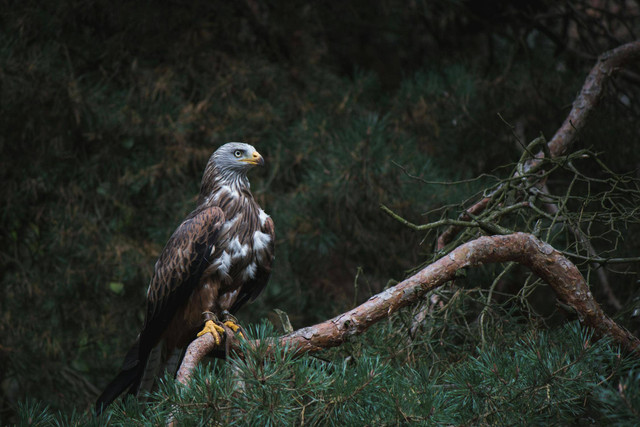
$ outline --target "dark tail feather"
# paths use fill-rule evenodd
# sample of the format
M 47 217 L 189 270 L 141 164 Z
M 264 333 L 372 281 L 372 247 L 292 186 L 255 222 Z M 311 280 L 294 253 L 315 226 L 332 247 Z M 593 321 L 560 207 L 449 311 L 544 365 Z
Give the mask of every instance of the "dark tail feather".
M 95 408 L 96 415 L 100 415 L 107 406 L 128 388 L 135 384 L 134 383 L 139 382 L 142 375 L 143 369 L 136 366 L 129 370 L 123 370 L 118 375 L 105 389 L 98 399 Z M 129 391 L 135 392 L 133 389 Z
M 130 394 L 136 394 L 145 369 L 146 360 L 139 360 L 139 343 L 137 340 L 133 347 L 130 349 L 125 358 L 122 369 L 115 379 L 108 384 L 96 402 L 95 411 L 98 416 L 121 394 L 128 389 Z

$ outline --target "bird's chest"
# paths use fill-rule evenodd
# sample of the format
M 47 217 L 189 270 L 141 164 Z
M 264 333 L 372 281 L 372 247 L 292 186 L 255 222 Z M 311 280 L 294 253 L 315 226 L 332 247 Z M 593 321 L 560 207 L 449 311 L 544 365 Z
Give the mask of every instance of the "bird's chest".
M 260 226 L 259 217 L 239 217 L 229 220 L 223 227 L 219 238 L 212 250 L 213 255 L 210 267 L 207 272 L 217 278 L 223 287 L 233 287 L 254 279 L 262 262 L 267 256 L 271 239 L 270 235 L 264 232 Z

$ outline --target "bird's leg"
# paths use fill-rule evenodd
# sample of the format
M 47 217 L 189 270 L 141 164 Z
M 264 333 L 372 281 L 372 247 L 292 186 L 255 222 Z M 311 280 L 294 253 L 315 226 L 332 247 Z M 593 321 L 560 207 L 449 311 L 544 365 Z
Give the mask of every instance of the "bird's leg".
M 198 333 L 197 338 L 207 333 L 211 333 L 217 346 L 222 342 L 222 337 L 225 332 L 220 322 L 215 314 L 211 312 L 207 311 L 202 313 L 205 324 L 203 330 Z
M 224 325 L 228 327 L 236 334 L 241 338 L 244 338 L 245 336 L 241 327 L 238 323 L 238 321 L 229 311 L 225 310 L 221 313 L 223 314 Z

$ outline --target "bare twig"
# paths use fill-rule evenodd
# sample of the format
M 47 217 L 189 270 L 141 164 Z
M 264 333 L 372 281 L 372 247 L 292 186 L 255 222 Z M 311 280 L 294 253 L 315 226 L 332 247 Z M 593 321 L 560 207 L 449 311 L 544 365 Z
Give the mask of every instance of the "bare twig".
M 604 266 L 600 263 L 596 263 L 595 267 L 601 285 L 608 299 L 608 302 L 617 310 L 621 309 L 622 305 L 614 293 L 610 285 Z M 597 259 L 597 252 L 585 234 L 581 231 L 579 227 L 569 223 L 567 225 L 576 238 L 586 249 L 591 259 Z M 559 211 L 558 207 L 552 203 L 548 203 L 543 206 L 553 215 L 557 215 Z M 544 193 L 550 193 L 547 189 L 543 188 Z
M 574 102 L 571 110 L 564 122 L 547 145 L 551 158 L 566 154 L 573 145 L 579 132 L 583 129 L 591 112 L 595 109 L 604 92 L 605 84 L 609 77 L 621 67 L 635 61 L 640 60 L 640 41 L 634 41 L 602 54 L 587 77 L 581 90 Z M 458 218 L 463 221 L 468 221 L 471 217 L 467 214 L 477 215 L 484 211 L 498 192 L 497 190 L 466 209 Z M 439 236 L 437 243 L 437 250 L 441 249 L 451 242 L 462 228 L 456 225 L 452 225 Z M 528 160 L 523 171 L 527 172 L 539 166 L 544 156 L 544 152 L 539 152 L 533 159 Z
M 484 211 L 491 201 L 493 195 L 489 197 L 485 197 L 463 212 L 459 217 L 459 221 L 467 221 L 471 219 L 471 215 L 476 215 Z M 442 250 L 446 245 L 452 241 L 454 237 L 464 228 L 460 225 L 452 225 L 443 232 L 439 237 L 437 241 L 437 251 Z

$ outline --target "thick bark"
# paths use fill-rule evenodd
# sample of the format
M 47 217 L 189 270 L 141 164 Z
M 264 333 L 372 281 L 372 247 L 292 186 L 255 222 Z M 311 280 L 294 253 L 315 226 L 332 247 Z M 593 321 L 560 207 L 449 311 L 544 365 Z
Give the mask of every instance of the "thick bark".
M 597 337 L 609 336 L 626 349 L 640 355 L 640 340 L 618 325 L 604 313 L 594 298 L 581 274 L 574 264 L 553 248 L 532 235 L 524 233 L 515 233 L 510 235 L 481 237 L 457 248 L 444 257 L 393 287 L 372 297 L 359 306 L 330 320 L 286 334 L 278 339 L 280 343 L 296 350 L 299 354 L 316 351 L 340 345 L 350 337 L 362 333 L 375 323 L 390 316 L 401 308 L 420 302 L 425 294 L 453 279 L 458 269 L 478 266 L 483 264 L 513 261 L 528 267 L 539 277 L 549 284 L 563 304 L 574 309 L 583 324 L 593 329 Z M 215 343 L 205 335 L 192 342 L 178 374 L 179 381 L 186 383 L 195 365 L 215 347 Z
M 589 115 L 594 109 L 604 92 L 605 84 L 609 77 L 621 67 L 634 61 L 640 60 L 640 39 L 618 47 L 599 56 L 598 60 L 587 77 L 579 94 L 573 103 L 571 111 L 548 145 L 552 158 L 566 154 L 574 143 L 577 135 L 585 126 Z
M 186 385 L 189 381 L 198 363 L 210 352 L 216 347 L 215 339 L 213 337 L 209 332 L 193 340 L 188 347 L 176 376 L 176 380 L 181 383 Z

